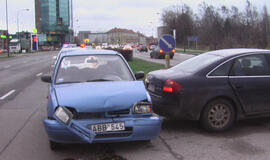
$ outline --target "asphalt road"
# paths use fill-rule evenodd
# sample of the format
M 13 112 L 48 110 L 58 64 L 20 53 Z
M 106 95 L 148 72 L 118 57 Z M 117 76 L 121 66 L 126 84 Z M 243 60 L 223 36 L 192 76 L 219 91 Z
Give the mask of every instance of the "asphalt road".
M 230 131 L 223 133 L 208 133 L 202 130 L 197 122 L 174 120 L 165 119 L 160 136 L 149 143 L 145 142 L 132 142 L 101 144 L 65 145 L 60 151 L 52 151 L 49 149 L 48 138 L 42 123 L 42 119 L 46 116 L 46 109 L 48 84 L 41 82 L 39 77 L 41 72 L 45 73 L 49 72 L 52 61 L 52 56 L 56 53 L 41 53 L 36 55 L 23 56 L 4 60 L 0 59 L 0 83 L 1 97 L 11 90 L 15 90 L 15 92 L 6 97 L 4 100 L 0 100 L 0 160 L 49 160 L 90 160 L 94 159 L 107 160 L 113 159 L 118 160 L 124 159 L 133 160 L 144 159 L 149 160 L 153 159 L 158 160 L 222 160 L 265 160 L 270 159 L 270 143 L 269 139 L 270 129 L 270 118 L 256 119 L 248 120 L 237 122 L 235 126 Z

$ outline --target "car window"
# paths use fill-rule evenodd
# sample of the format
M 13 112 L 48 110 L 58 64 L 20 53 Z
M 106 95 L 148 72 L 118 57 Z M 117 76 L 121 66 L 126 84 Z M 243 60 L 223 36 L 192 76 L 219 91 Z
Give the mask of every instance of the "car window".
M 234 76 L 257 76 L 270 75 L 270 69 L 265 56 L 262 54 L 258 55 L 251 55 L 242 57 L 235 59 L 231 72 L 231 75 Z
M 85 56 L 69 56 L 62 58 L 60 65 L 59 65 L 55 83 L 57 84 L 61 83 L 68 83 L 98 81 L 130 81 L 134 80 L 132 74 L 123 60 L 120 56 L 112 55 L 89 55 Z
M 201 69 L 213 63 L 214 62 L 219 60 L 223 58 L 222 56 L 211 54 L 201 54 L 203 55 L 196 56 L 185 61 L 169 69 L 177 71 L 179 70 L 185 72 L 192 73 L 196 72 Z
M 220 66 L 213 71 L 209 76 L 228 76 L 231 66 L 231 62 L 226 62 L 226 63 Z

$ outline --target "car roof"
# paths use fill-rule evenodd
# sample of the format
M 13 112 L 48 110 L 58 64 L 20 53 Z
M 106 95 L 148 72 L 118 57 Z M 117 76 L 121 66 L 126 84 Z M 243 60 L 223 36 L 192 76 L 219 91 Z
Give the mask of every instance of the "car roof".
M 61 53 L 61 57 L 66 56 L 84 55 L 89 55 L 93 54 L 94 55 L 98 54 L 102 55 L 106 54 L 107 55 L 114 55 L 119 54 L 118 52 L 110 50 L 102 50 L 90 49 L 80 48 L 74 49 L 74 48 L 69 50 L 65 50 Z
M 218 56 L 228 57 L 232 56 L 245 54 L 248 53 L 255 53 L 266 52 L 270 52 L 270 50 L 263 49 L 259 49 L 243 48 L 237 48 L 235 49 L 223 49 L 219 50 L 211 51 L 204 53 L 205 54 L 220 55 Z

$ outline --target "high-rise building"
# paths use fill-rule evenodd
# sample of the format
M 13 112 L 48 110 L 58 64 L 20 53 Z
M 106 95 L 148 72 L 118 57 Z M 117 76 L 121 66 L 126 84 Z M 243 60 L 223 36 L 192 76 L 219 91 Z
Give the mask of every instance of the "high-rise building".
M 72 0 L 35 0 L 36 23 L 36 27 L 38 31 L 39 34 L 46 35 L 46 42 L 43 42 L 43 44 L 58 46 L 59 46 L 66 42 L 70 42 L 73 41 L 73 21 Z

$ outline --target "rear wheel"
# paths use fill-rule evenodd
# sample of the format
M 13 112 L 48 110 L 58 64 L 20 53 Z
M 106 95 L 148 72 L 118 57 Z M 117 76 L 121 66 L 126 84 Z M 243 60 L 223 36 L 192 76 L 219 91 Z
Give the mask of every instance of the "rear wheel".
M 219 99 L 212 101 L 209 103 L 207 105 L 204 109 L 201 116 L 201 121 L 202 127 L 208 131 L 217 132 L 228 130 L 232 125 L 235 119 L 235 112 L 233 107 L 231 103 L 228 101 L 224 99 Z

